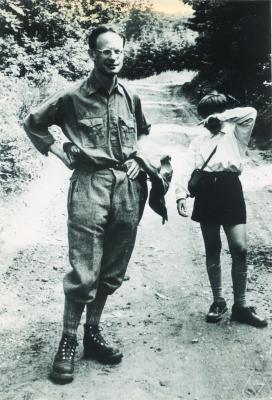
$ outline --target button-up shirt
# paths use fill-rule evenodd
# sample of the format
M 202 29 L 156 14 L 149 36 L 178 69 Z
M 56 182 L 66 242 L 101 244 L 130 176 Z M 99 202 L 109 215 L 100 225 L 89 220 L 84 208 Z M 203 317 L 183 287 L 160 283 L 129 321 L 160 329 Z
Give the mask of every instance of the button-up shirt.
M 179 172 L 176 181 L 176 199 L 186 198 L 189 194 L 187 187 L 188 180 L 193 170 L 197 168 L 201 168 L 205 161 L 209 156 L 214 148 L 218 146 L 215 153 L 205 168 L 206 172 L 216 172 L 225 171 L 241 173 L 243 168 L 243 160 L 245 156 L 247 147 L 255 122 L 257 114 L 256 110 L 251 107 L 240 107 L 224 111 L 219 114 L 214 114 L 222 123 L 221 132 L 215 135 L 203 127 L 203 134 L 199 136 L 191 142 L 188 154 L 185 161 L 183 170 Z
M 104 167 L 110 166 L 117 162 L 124 162 L 137 151 L 137 140 L 142 135 L 148 135 L 150 128 L 143 114 L 140 99 L 136 94 L 132 94 L 125 86 L 117 81 L 110 95 L 98 82 L 93 71 L 89 77 L 69 90 L 58 93 L 50 97 L 30 113 L 24 121 L 24 127 L 28 136 L 36 148 L 43 154 L 47 154 L 49 147 L 55 140 L 48 129 L 52 124 L 60 127 L 67 138 L 78 147 L 87 158 L 96 165 Z

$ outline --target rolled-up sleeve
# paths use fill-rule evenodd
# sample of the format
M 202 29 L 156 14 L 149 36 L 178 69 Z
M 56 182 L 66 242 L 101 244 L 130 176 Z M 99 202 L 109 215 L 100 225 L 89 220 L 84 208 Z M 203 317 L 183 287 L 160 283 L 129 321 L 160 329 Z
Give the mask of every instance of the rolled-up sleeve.
M 48 155 L 48 151 L 51 144 L 53 144 L 55 140 L 51 133 L 49 132 L 48 128 L 53 125 L 61 126 L 62 112 L 62 99 L 60 93 L 49 98 L 36 108 L 24 119 L 23 124 L 26 133 L 37 150 L 44 155 Z
M 252 107 L 240 107 L 228 110 L 227 110 L 220 114 L 217 114 L 217 118 L 223 122 L 231 122 L 235 124 L 235 134 L 236 138 L 242 145 L 247 146 L 250 139 L 251 135 L 256 119 L 257 115 L 257 111 Z

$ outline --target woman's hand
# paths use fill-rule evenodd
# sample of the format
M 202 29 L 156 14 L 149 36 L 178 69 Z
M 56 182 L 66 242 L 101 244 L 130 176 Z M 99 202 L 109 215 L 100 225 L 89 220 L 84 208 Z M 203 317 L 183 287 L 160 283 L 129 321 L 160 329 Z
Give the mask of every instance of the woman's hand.
M 214 135 L 218 134 L 221 130 L 222 126 L 222 121 L 219 120 L 216 115 L 210 115 L 212 116 L 208 116 L 204 121 L 204 127 L 206 128 Z
M 179 215 L 184 217 L 188 217 L 188 212 L 187 208 L 186 199 L 179 199 L 177 202 L 177 208 Z

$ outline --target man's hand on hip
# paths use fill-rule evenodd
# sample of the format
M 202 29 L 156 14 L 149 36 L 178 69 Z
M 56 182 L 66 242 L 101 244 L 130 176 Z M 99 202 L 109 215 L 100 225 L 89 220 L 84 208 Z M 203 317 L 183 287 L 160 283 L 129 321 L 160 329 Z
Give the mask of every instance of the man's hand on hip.
M 63 152 L 63 147 L 55 142 L 49 147 L 49 151 L 60 159 L 65 165 L 67 167 L 70 169 L 73 169 L 73 165 L 74 161 L 70 159 L 64 151 Z

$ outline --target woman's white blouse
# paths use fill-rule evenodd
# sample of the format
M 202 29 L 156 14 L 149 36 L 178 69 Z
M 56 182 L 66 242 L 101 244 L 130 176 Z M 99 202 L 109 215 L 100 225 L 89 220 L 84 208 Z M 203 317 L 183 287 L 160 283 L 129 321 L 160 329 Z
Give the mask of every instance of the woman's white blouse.
M 204 171 L 211 172 L 228 171 L 241 173 L 243 168 L 243 160 L 245 156 L 247 146 L 256 120 L 257 112 L 253 107 L 241 107 L 233 109 L 224 111 L 223 113 L 213 115 L 223 122 L 221 132 L 216 135 L 212 135 L 207 129 L 203 127 L 203 133 L 191 142 L 184 166 L 184 169 L 176 174 L 176 200 L 187 197 L 189 194 L 187 187 L 188 180 L 193 170 L 197 168 L 201 168 L 205 161 L 209 156 L 216 145 L 217 149 Z

